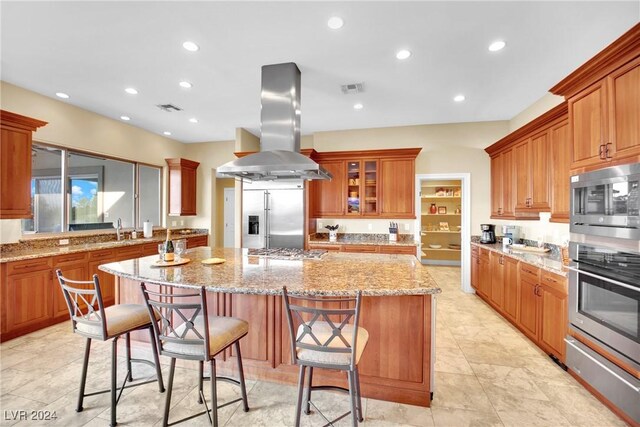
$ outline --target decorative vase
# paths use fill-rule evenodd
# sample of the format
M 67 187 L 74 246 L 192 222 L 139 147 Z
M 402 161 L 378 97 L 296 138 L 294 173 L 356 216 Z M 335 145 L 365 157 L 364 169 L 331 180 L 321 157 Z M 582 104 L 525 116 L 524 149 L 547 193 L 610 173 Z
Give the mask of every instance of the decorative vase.
M 337 230 L 330 230 L 329 233 L 329 241 L 332 242 L 336 242 L 337 240 Z
M 436 214 L 437 212 L 437 208 L 435 203 L 432 203 L 429 210 L 430 214 Z

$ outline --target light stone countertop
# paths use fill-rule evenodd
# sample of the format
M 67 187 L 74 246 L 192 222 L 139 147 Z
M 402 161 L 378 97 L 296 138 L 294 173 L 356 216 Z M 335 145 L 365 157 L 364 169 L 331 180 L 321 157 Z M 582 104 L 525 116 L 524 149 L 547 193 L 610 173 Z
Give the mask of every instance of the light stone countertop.
M 504 250 L 502 243 L 488 244 L 484 244 L 477 242 L 471 242 L 471 245 L 486 249 L 490 251 L 499 253 L 504 255 L 533 265 L 547 271 L 563 276 L 567 277 L 567 271 L 563 266 L 561 259 L 557 256 L 549 254 L 540 254 L 528 252 L 524 252 L 508 249 Z
M 407 255 L 344 253 L 328 253 L 318 260 L 287 260 L 248 256 L 246 249 L 229 249 L 201 247 L 189 250 L 185 256 L 192 261 L 183 266 L 158 268 L 151 267 L 159 258 L 154 256 L 101 265 L 98 269 L 120 277 L 147 283 L 192 288 L 206 287 L 208 291 L 225 293 L 246 294 L 279 295 L 285 285 L 290 293 L 300 295 L 353 296 L 358 291 L 370 296 L 391 296 L 436 294 L 442 292 L 428 272 L 428 267 L 423 266 L 415 256 Z M 199 261 L 211 257 L 224 258 L 227 262 L 217 265 L 204 265 Z
M 74 253 L 107 249 L 119 248 L 156 242 L 160 243 L 165 240 L 165 236 L 159 236 L 151 238 L 145 238 L 129 239 L 118 241 L 113 241 L 89 243 L 64 246 L 49 247 L 24 249 L 0 254 L 0 263 L 2 263 L 62 255 Z M 172 240 L 178 240 L 201 236 L 208 236 L 208 233 L 192 233 L 182 235 L 178 234 L 172 236 Z
M 416 247 L 418 243 L 411 241 L 405 241 L 393 242 L 388 240 L 358 240 L 339 238 L 334 242 L 330 242 L 328 238 L 324 239 L 315 237 L 316 238 L 309 239 L 309 244 L 337 245 L 361 245 L 388 246 L 405 246 Z

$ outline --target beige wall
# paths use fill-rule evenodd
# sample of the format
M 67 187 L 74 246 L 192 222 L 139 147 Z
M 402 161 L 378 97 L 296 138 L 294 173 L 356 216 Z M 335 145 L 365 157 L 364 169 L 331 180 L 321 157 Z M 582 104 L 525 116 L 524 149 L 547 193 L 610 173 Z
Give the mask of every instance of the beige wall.
M 547 93 L 533 104 L 512 118 L 509 122 L 509 132 L 512 132 L 526 124 L 564 101 L 564 98 L 550 93 Z
M 216 212 L 216 219 L 214 231 L 214 245 L 217 247 L 224 247 L 224 188 L 235 188 L 235 180 L 230 178 L 221 178 L 216 180 L 216 194 L 215 198 Z

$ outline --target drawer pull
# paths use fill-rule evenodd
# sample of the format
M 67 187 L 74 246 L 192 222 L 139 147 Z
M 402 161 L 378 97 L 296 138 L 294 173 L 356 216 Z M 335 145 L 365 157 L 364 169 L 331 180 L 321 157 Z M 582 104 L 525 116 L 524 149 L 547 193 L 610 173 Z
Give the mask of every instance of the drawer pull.
M 47 265 L 44 263 L 31 263 L 33 264 L 28 264 L 16 266 L 13 267 L 14 270 L 23 269 L 34 268 Z

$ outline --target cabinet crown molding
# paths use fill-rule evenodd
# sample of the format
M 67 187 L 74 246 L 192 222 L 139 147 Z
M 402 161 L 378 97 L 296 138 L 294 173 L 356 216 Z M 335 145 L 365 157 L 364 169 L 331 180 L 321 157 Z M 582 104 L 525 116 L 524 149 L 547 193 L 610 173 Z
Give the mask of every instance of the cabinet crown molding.
M 485 150 L 491 157 L 497 154 L 502 150 L 524 138 L 543 130 L 545 127 L 549 127 L 557 121 L 565 119 L 568 117 L 568 103 L 565 101 L 528 123 L 504 137 L 485 149 Z
M 35 119 L 15 113 L 4 110 L 0 110 L 0 121 L 3 126 L 8 126 L 25 130 L 30 131 L 36 131 L 38 127 L 42 127 L 48 124 L 48 122 L 43 121 Z
M 168 158 L 170 159 L 165 159 L 166 163 L 171 167 L 188 167 L 196 169 L 199 165 L 201 163 L 190 160 L 182 158 Z
M 609 73 L 637 57 L 640 56 L 640 23 L 634 26 L 628 31 L 588 61 L 574 71 L 550 89 L 551 93 L 569 98 L 585 88 L 603 78 Z
M 347 160 L 355 158 L 362 159 L 402 158 L 415 159 L 423 148 L 418 148 L 385 149 L 369 150 L 343 151 L 321 152 L 314 151 L 311 156 L 312 159 L 317 160 Z

